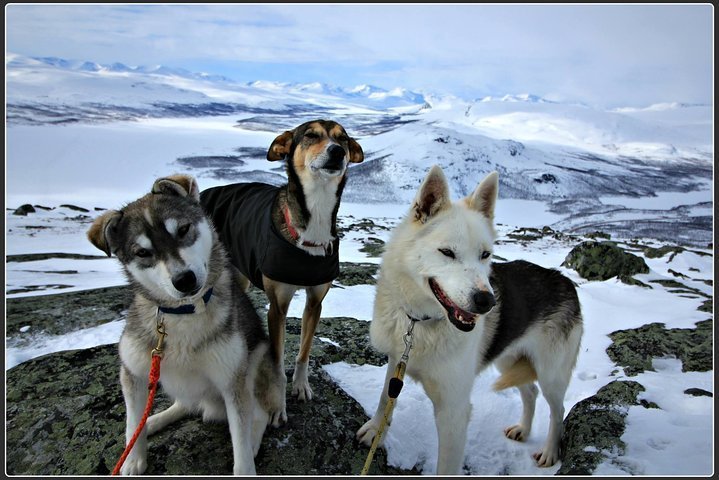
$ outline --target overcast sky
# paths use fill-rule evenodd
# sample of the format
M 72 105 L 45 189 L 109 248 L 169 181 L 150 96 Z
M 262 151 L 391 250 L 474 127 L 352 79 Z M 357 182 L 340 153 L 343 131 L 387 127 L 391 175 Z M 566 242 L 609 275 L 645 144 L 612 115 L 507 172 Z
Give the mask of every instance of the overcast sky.
M 662 102 L 713 103 L 713 8 L 710 4 L 678 5 L 480 5 L 461 4 L 355 5 L 324 4 L 248 5 L 135 5 L 32 5 L 6 5 L 6 52 L 30 56 L 50 56 L 103 63 L 119 62 L 134 66 L 159 64 L 224 75 L 240 81 L 269 80 L 288 82 L 321 82 L 347 87 L 367 83 L 390 89 L 398 86 L 427 92 L 448 93 L 467 98 L 495 95 L 530 93 L 554 99 L 580 101 L 603 106 L 642 106 Z

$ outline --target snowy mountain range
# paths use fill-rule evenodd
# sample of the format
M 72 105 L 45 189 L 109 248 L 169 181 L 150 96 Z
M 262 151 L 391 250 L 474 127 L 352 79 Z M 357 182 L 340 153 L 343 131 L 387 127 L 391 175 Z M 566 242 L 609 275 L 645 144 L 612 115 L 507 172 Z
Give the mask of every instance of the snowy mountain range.
M 212 157 L 227 157 L 219 166 L 204 160 L 206 147 L 176 154 L 174 168 L 190 168 L 197 176 L 219 182 L 261 179 L 276 184 L 284 181 L 281 171 L 264 160 L 264 151 L 275 134 L 316 117 L 337 119 L 363 146 L 366 162 L 352 167 L 344 199 L 348 201 L 407 203 L 431 164 L 442 165 L 456 195 L 467 195 L 480 178 L 493 169 L 500 172 L 500 197 L 544 201 L 550 213 L 562 216 L 563 226 L 580 231 L 598 227 L 630 234 L 643 232 L 627 232 L 627 221 L 656 218 L 649 229 L 655 235 L 676 238 L 674 225 L 682 226 L 682 239 L 704 245 L 711 241 L 712 210 L 713 140 L 712 106 L 666 103 L 637 108 L 605 110 L 582 104 L 568 104 L 529 94 L 509 94 L 468 100 L 450 96 L 414 92 L 399 88 L 388 90 L 368 85 L 337 87 L 318 82 L 305 84 L 261 81 L 239 83 L 225 77 L 162 66 L 128 66 L 118 63 L 108 65 L 49 57 L 32 58 L 12 54 L 6 55 L 7 116 L 9 145 L 8 174 L 12 177 L 14 166 L 31 162 L 19 139 L 31 127 L 115 125 L 159 119 L 218 119 L 233 127 L 235 148 L 221 150 L 215 143 Z M 663 192 L 676 192 L 678 201 L 668 208 L 658 208 L 650 202 Z M 647 203 L 629 208 L 625 200 L 646 199 Z M 604 213 L 614 211 L 613 221 Z M 227 158 L 239 160 L 228 166 Z M 187 158 L 201 159 L 193 164 Z

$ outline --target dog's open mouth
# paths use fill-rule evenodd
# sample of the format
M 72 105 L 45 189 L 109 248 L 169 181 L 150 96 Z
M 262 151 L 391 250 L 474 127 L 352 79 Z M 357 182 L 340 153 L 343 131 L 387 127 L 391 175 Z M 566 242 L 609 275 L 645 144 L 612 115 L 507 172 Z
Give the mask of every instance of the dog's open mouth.
M 466 311 L 455 304 L 444 292 L 433 278 L 429 278 L 429 284 L 432 291 L 438 301 L 445 309 L 452 324 L 461 331 L 468 332 L 474 328 L 476 323 L 476 314 Z

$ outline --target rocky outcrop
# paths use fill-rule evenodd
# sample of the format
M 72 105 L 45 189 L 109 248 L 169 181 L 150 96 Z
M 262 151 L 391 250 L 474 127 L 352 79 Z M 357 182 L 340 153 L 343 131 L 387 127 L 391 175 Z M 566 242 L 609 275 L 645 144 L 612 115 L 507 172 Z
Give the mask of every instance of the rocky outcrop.
M 32 205 L 28 204 L 24 204 L 14 210 L 13 213 L 14 215 L 25 216 L 29 213 L 35 213 L 36 211 L 34 207 Z
M 56 353 L 20 364 L 7 372 L 7 474 L 14 475 L 108 475 L 123 450 L 125 411 L 119 380 L 117 344 Z M 322 369 L 321 365 L 341 360 L 359 364 L 366 363 L 383 364 L 386 360 L 373 351 L 368 342 L 368 323 L 348 318 L 326 318 L 321 321 L 316 337 L 329 337 L 340 346 L 315 339 L 312 351 L 310 380 L 315 396 L 311 402 L 299 402 L 287 391 L 288 424 L 278 428 L 268 428 L 256 460 L 257 473 L 268 475 L 352 475 L 360 473 L 369 449 L 356 441 L 353 435 L 368 418 L 361 406 L 339 388 Z M 206 424 L 199 418 L 188 418 L 150 438 L 148 475 L 199 475 L 232 473 L 232 449 L 226 423 Z M 300 319 L 288 318 L 286 358 L 294 358 L 299 344 Z M 379 449 L 369 473 L 388 475 L 418 472 L 400 470 L 387 466 L 385 452 Z M 160 390 L 154 412 L 171 404 Z
M 626 251 L 612 242 L 606 241 L 599 242 L 587 241 L 579 244 L 570 251 L 562 265 L 576 270 L 579 275 L 588 280 L 605 280 L 615 277 L 625 280 L 636 274 L 643 273 L 649 273 L 649 269 L 643 259 Z
M 129 305 L 131 298 L 131 293 L 129 288 L 125 286 L 120 286 L 60 294 L 44 295 L 6 299 L 6 335 L 20 346 L 27 340 L 17 334 L 23 326 L 32 326 L 32 334 L 43 333 L 57 335 L 102 324 L 121 318 L 123 312 Z
M 624 368 L 625 375 L 633 376 L 646 370 L 653 371 L 652 359 L 656 357 L 674 356 L 682 361 L 682 371 L 710 371 L 713 367 L 713 321 L 709 319 L 696 323 L 695 329 L 685 329 L 677 328 L 667 329 L 663 323 L 651 323 L 638 328 L 616 331 L 609 335 L 613 342 L 607 349 L 607 353 L 611 360 Z
M 603 387 L 594 395 L 579 402 L 573 406 L 564 421 L 564 433 L 561 444 L 562 456 L 562 463 L 557 475 L 591 475 L 595 468 L 610 456 L 623 455 L 626 446 L 620 438 L 626 429 L 624 420 L 627 415 L 629 406 L 641 404 L 637 400 L 638 394 L 646 389 L 638 383 L 633 381 L 614 381 Z M 653 404 L 645 403 L 645 408 L 658 408 Z

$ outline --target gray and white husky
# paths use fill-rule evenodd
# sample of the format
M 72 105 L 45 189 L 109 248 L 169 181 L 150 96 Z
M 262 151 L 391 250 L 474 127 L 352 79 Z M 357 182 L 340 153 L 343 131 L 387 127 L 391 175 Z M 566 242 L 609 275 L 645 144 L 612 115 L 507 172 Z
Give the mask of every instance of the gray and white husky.
M 121 263 L 134 291 L 134 297 L 119 344 L 121 364 L 120 379 L 127 410 L 126 437 L 128 443 L 143 415 L 148 395 L 148 375 L 151 363 L 151 352 L 158 342 L 157 325 L 161 320 L 167 333 L 161 364 L 160 385 L 174 400 L 174 404 L 164 411 L 151 416 L 121 470 L 123 475 L 142 474 L 147 466 L 147 436 L 193 412 L 201 413 L 205 420 L 228 420 L 234 456 L 234 474 L 255 474 L 254 461 L 271 412 L 281 408 L 284 392 L 269 350 L 269 343 L 260 319 L 249 300 L 240 288 L 239 274 L 231 267 L 221 242 L 199 203 L 199 189 L 194 178 L 182 174 L 157 180 L 148 194 L 117 211 L 111 210 L 98 217 L 88 231 L 89 240 L 108 255 L 115 254 Z
M 523 261 L 492 264 L 493 245 L 496 237 L 493 222 L 498 189 L 498 174 L 490 173 L 469 197 L 452 204 L 446 179 L 439 166 L 434 166 L 423 181 L 408 215 L 395 229 L 384 253 L 377 285 L 370 335 L 373 347 L 388 355 L 387 375 L 376 414 L 357 431 L 357 438 L 369 445 L 378 431 L 388 397 L 388 385 L 405 346 L 403 338 L 414 319 L 413 343 L 405 372 L 420 383 L 433 403 L 436 427 L 439 435 L 437 474 L 459 474 L 463 465 L 467 427 L 471 411 L 470 394 L 475 376 L 493 362 L 502 374 L 494 386 L 497 390 L 514 386 L 518 387 L 523 403 L 523 412 L 518 424 L 506 428 L 504 434 L 510 439 L 524 441 L 530 434 L 538 390 L 535 384 L 536 379 L 550 408 L 550 427 L 544 448 L 533 455 L 539 466 L 549 467 L 558 461 L 564 411 L 563 400 L 577 357 L 583 328 L 579 302 L 573 283 L 558 272 Z

